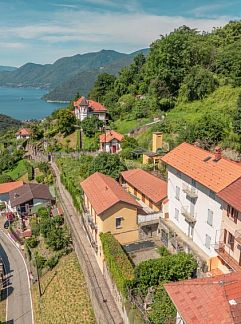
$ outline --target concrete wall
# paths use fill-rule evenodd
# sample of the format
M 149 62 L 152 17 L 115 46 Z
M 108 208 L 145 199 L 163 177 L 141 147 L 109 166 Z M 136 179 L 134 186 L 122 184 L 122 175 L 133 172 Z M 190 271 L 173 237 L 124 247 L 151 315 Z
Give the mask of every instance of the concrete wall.
M 210 197 L 213 193 L 210 194 L 210 190 L 196 181 L 196 187 L 198 195 L 193 204 L 183 190 L 183 184 L 192 186 L 192 179 L 184 174 L 169 166 L 168 167 L 168 188 L 169 210 L 169 217 L 187 236 L 192 237 L 193 241 L 208 255 L 211 257 L 218 255 L 213 248 L 217 240 L 217 236 L 219 235 L 221 228 L 222 215 L 221 202 L 218 197 L 214 194 L 214 196 Z M 193 228 L 193 236 L 191 227 L 184 217 L 181 213 L 182 207 L 192 210 L 196 218 L 196 222 Z M 208 209 L 213 210 L 213 222 L 212 227 L 207 223 Z M 210 248 L 205 247 L 206 234 L 211 237 L 211 244 Z M 180 200 L 176 199 L 176 186 L 180 187 Z M 178 221 L 175 217 L 175 210 L 176 208 L 179 212 Z

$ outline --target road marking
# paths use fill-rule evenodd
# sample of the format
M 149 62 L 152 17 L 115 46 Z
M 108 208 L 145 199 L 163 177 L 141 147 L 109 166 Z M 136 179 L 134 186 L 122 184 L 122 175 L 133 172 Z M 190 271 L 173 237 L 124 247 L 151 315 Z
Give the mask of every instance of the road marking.
M 32 320 L 32 324 L 34 324 L 34 322 L 33 307 L 32 300 L 31 289 L 29 275 L 27 265 L 25 260 L 22 254 L 19 249 L 15 243 L 12 238 L 10 238 L 1 228 L 0 230 L 5 236 L 12 244 L 17 250 L 21 257 L 24 263 L 26 272 L 27 273 L 28 283 L 29 294 L 30 298 L 31 314 Z M 7 317 L 7 314 L 6 315 Z

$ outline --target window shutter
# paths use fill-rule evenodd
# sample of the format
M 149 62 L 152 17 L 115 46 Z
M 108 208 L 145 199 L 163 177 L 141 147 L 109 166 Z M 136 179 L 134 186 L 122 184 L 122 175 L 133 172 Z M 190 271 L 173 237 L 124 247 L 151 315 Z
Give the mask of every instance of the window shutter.
M 238 211 L 236 210 L 234 210 L 234 221 L 237 225 L 238 214 Z
M 228 230 L 224 229 L 224 242 L 226 245 L 227 235 L 227 231 Z

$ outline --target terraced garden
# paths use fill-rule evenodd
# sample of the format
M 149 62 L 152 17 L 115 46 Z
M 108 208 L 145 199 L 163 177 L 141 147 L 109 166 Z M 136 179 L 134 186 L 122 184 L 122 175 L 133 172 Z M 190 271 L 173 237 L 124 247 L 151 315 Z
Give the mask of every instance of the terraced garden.
M 47 324 L 66 323 L 77 324 L 82 323 L 89 324 L 96 323 L 87 288 L 83 274 L 81 270 L 76 256 L 74 252 L 66 256 L 62 257 L 57 266 L 53 270 L 46 273 L 41 279 L 41 287 L 43 294 L 40 300 L 39 297 L 37 284 L 34 284 L 32 291 L 33 304 L 36 324 Z

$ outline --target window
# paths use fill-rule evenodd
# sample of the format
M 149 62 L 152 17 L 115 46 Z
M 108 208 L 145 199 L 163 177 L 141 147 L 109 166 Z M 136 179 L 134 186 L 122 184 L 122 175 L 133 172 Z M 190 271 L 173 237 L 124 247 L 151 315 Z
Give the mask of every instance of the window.
M 207 224 L 211 226 L 213 225 L 213 211 L 209 209 L 208 210 Z
M 234 249 L 234 237 L 229 231 L 228 234 L 228 244 L 233 252 Z
M 179 211 L 176 207 L 175 209 L 175 218 L 178 222 L 179 218 Z
M 180 187 L 176 186 L 176 194 L 175 198 L 178 200 L 180 200 Z
M 215 200 L 215 195 L 216 197 L 215 193 L 215 191 L 214 193 L 211 189 L 209 192 L 209 197 Z
M 211 241 L 211 237 L 210 236 L 206 234 L 205 245 L 208 249 L 210 249 Z
M 123 218 L 121 217 L 117 217 L 116 220 L 116 228 L 121 228 L 122 226 L 122 222 Z
M 191 179 L 191 183 L 194 188 L 196 188 L 196 181 L 193 179 Z
M 176 171 L 177 178 L 178 176 L 181 180 L 181 172 L 177 170 Z
M 229 204 L 227 207 L 227 216 L 231 218 L 232 218 L 233 221 L 237 224 L 238 215 L 238 211 L 231 206 Z

